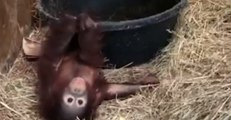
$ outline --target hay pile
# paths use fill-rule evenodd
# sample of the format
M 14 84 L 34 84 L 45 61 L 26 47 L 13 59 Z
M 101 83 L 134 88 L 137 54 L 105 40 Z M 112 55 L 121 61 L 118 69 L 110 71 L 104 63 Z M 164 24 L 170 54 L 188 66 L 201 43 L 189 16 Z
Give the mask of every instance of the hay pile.
M 138 78 L 148 72 L 157 72 L 161 82 L 160 86 L 152 91 L 144 91 L 134 96 L 124 100 L 114 100 L 105 102 L 99 107 L 98 112 L 99 115 L 98 120 L 164 120 L 172 119 L 177 120 L 198 120 L 202 119 L 211 120 L 218 119 L 223 120 L 227 120 L 231 119 L 231 4 L 230 0 L 189 0 L 189 6 L 183 12 L 177 29 L 174 33 L 174 38 L 170 45 L 163 50 L 163 55 L 156 60 L 144 65 L 130 69 L 105 70 L 105 74 L 110 81 L 117 81 L 121 82 L 130 79 Z M 36 108 L 37 100 L 34 94 L 34 83 L 36 80 L 36 75 L 31 64 L 19 57 L 9 74 L 2 74 L 0 78 L 0 120 L 33 120 L 38 119 Z

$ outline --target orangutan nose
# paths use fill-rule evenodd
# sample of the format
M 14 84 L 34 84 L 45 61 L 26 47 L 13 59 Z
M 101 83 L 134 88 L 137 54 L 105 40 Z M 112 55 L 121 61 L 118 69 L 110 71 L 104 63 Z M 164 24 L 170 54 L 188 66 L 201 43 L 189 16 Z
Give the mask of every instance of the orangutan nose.
M 70 83 L 70 88 L 72 93 L 77 94 L 83 94 L 86 90 L 86 81 L 84 79 L 80 77 L 77 77 L 73 79 L 72 80 Z

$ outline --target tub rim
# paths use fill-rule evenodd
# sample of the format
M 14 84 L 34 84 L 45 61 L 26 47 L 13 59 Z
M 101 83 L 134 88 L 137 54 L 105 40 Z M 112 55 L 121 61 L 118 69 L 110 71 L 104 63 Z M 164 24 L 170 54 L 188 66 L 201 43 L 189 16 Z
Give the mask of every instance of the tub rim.
M 151 24 L 156 24 L 158 23 L 166 20 L 177 15 L 182 8 L 186 7 L 186 6 L 188 2 L 187 0 L 180 0 L 179 2 L 172 7 L 164 11 L 157 14 L 151 15 L 146 17 L 134 19 L 129 20 L 115 21 L 102 21 L 98 22 L 99 26 L 101 27 L 103 32 L 116 31 L 128 30 L 135 29 L 139 28 L 144 27 Z M 40 3 L 36 5 L 36 9 L 40 12 L 44 14 L 46 16 L 54 20 L 58 20 L 60 19 L 51 15 L 42 8 L 41 3 Z

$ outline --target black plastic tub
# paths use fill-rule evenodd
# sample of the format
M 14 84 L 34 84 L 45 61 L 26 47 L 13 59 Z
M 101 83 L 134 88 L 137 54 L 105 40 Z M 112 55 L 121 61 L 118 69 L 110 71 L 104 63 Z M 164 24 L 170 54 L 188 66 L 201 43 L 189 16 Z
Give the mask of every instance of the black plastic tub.
M 85 10 L 94 11 L 94 15 L 96 15 L 102 21 L 99 22 L 105 33 L 105 37 L 106 45 L 103 51 L 106 56 L 109 60 L 106 64 L 115 67 L 121 67 L 130 64 L 130 66 L 137 65 L 147 62 L 155 57 L 162 48 L 168 45 L 171 34 L 166 30 L 174 30 L 180 10 L 187 4 L 187 0 L 67 0 L 41 0 L 38 6 L 39 11 L 49 19 L 57 19 L 58 21 L 57 15 L 64 10 L 70 12 L 71 14 L 78 15 L 80 12 Z

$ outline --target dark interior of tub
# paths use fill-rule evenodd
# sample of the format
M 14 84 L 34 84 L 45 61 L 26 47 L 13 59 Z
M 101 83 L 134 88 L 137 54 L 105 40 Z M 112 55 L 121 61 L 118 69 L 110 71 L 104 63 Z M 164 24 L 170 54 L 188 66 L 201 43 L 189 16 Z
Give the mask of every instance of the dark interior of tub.
M 142 18 L 160 13 L 168 9 L 169 9 L 174 6 L 177 2 L 177 0 L 133 0 L 133 1 L 128 0 L 127 2 L 125 1 L 120 5 L 117 6 L 113 11 L 114 12 L 107 13 L 104 15 L 108 15 L 101 18 L 101 19 L 113 21 L 126 20 L 128 20 Z
M 104 54 L 110 60 L 105 64 L 115 66 L 118 68 L 124 66 L 132 62 L 131 66 L 141 64 L 151 59 L 157 55 L 158 51 L 168 44 L 168 40 L 171 36 L 171 34 L 165 30 L 170 30 L 174 29 L 177 19 L 177 14 L 174 15 L 160 21 L 156 24 L 150 24 L 146 26 L 136 29 L 123 30 L 113 31 L 105 31 L 104 41 L 106 40 L 105 46 L 103 50 Z M 163 13 L 173 7 L 182 0 L 41 0 L 41 6 L 43 10 L 53 16 L 57 16 L 64 11 L 78 16 L 81 11 L 86 11 L 86 10 L 96 17 L 101 21 L 119 21 L 136 19 L 151 16 L 159 13 Z M 46 20 L 50 20 L 48 16 L 41 12 Z M 155 18 L 151 20 L 155 23 Z M 167 15 L 171 12 L 177 12 L 175 11 L 170 11 Z M 162 17 L 166 17 L 165 13 Z M 77 45 L 73 43 L 72 45 Z M 114 27 L 113 25 L 110 26 Z
M 98 17 L 98 19 L 102 21 L 107 20 L 115 21 L 128 20 L 146 17 L 149 16 L 160 13 L 172 7 L 180 1 L 181 0 L 41 0 L 43 8 L 48 12 L 54 15 L 55 13 L 53 12 L 59 12 L 64 10 L 76 15 L 82 11 L 87 10 L 91 12 L 93 14 Z

